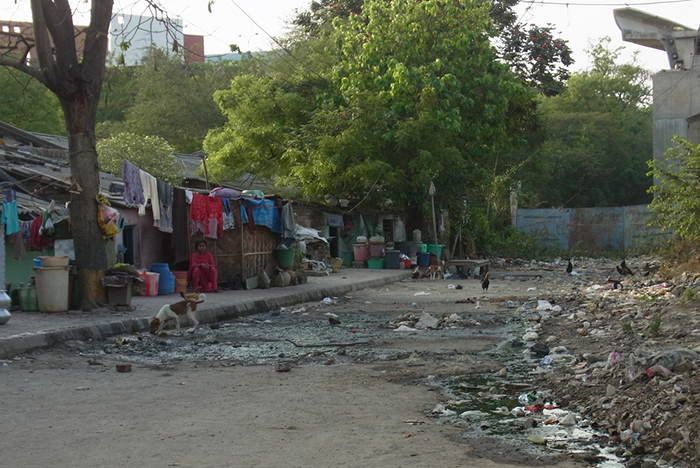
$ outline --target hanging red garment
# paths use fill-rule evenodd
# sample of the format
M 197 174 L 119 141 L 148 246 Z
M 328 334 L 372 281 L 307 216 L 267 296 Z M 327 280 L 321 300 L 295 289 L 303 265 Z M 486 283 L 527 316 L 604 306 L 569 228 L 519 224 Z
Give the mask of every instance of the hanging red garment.
M 32 220 L 30 235 L 29 249 L 35 251 L 42 251 L 46 246 L 51 245 L 53 241 L 52 239 L 48 239 L 41 235 L 41 230 L 43 222 L 43 216 L 38 216 Z
M 200 231 L 203 232 L 205 237 L 217 238 L 223 234 L 223 206 L 220 198 L 194 193 L 190 209 L 190 216 L 191 220 L 190 227 L 190 234 L 193 235 Z

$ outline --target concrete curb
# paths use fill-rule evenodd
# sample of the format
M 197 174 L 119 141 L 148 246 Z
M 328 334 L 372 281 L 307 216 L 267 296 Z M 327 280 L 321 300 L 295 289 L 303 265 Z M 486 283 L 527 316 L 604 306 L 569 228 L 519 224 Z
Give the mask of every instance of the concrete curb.
M 326 297 L 340 296 L 349 292 L 394 283 L 410 277 L 409 271 L 400 274 L 328 287 L 321 287 L 301 292 L 290 291 L 290 293 L 279 297 L 263 298 L 237 302 L 224 306 L 202 309 L 197 312 L 197 317 L 201 324 L 216 322 L 276 309 L 306 302 L 319 301 Z M 110 321 L 94 325 L 67 327 L 54 330 L 34 333 L 28 333 L 0 338 L 0 359 L 9 359 L 19 354 L 34 349 L 48 347 L 64 341 L 77 340 L 101 340 L 121 334 L 146 331 L 149 327 L 150 318 L 129 318 L 124 320 Z M 186 325 L 187 319 L 181 321 L 182 326 Z

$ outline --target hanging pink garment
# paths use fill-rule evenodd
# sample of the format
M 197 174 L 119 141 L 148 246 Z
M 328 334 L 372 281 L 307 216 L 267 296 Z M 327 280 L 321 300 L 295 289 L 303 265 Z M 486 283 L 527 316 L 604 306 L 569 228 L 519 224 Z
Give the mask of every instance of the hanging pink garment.
M 220 198 L 212 197 L 195 193 L 194 192 L 190 209 L 190 234 L 193 235 L 199 232 L 204 233 L 204 237 L 217 238 L 223 234 L 223 206 Z

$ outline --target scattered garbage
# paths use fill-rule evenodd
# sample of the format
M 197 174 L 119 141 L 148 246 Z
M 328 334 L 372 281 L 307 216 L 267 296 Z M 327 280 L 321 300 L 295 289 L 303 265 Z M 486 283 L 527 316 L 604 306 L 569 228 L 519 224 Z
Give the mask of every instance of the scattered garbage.
M 547 369 L 551 368 L 552 364 L 553 364 L 554 360 L 550 355 L 545 355 L 540 361 L 540 367 Z

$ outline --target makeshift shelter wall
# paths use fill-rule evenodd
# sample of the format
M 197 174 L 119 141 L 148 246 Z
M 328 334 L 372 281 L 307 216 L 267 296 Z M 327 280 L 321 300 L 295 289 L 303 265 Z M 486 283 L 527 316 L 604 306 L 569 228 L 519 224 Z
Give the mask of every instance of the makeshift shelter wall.
M 126 226 L 134 226 L 134 262 L 136 267 L 150 269 L 153 263 L 168 263 L 172 260 L 172 255 L 170 251 L 170 238 L 171 234 L 163 232 L 153 226 L 153 215 L 151 210 L 148 209 L 145 216 L 139 216 L 137 208 L 117 208 L 124 219 Z M 123 238 L 121 233 L 115 237 L 116 245 L 123 243 Z
M 278 236 L 265 226 L 256 226 L 253 233 L 249 232 L 248 225 L 241 222 L 240 209 L 241 204 L 240 200 L 231 200 L 231 208 L 234 219 L 234 229 L 225 230 L 223 236 L 216 239 L 205 238 L 201 232 L 189 238 L 190 253 L 195 250 L 195 243 L 200 240 L 204 240 L 207 244 L 208 249 L 215 258 L 219 282 L 224 283 L 238 275 L 244 282 L 246 278 L 256 276 L 261 268 L 272 274 L 276 265 L 274 254 L 278 241 Z

